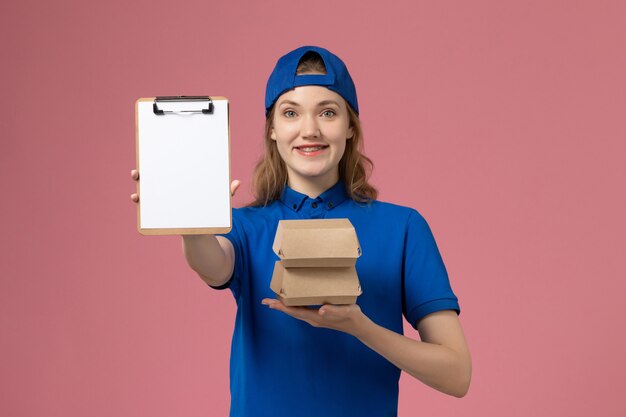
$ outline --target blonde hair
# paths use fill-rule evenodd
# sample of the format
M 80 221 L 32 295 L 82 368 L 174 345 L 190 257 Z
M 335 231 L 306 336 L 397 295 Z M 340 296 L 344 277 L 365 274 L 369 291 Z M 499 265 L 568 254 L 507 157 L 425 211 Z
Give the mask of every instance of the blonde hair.
M 338 166 L 340 179 L 344 181 L 348 195 L 355 201 L 365 203 L 376 199 L 378 192 L 367 180 L 373 169 L 373 162 L 363 154 L 363 135 L 360 121 L 357 114 L 346 101 L 349 116 L 349 121 L 354 133 L 353 138 L 346 140 L 346 148 Z M 265 206 L 275 200 L 279 199 L 288 179 L 288 173 L 284 162 L 279 154 L 275 141 L 271 139 L 272 122 L 275 110 L 273 106 L 266 116 L 264 146 L 264 154 L 258 162 L 254 170 L 252 183 L 255 200 L 247 206 Z M 326 70 L 323 61 L 319 55 L 313 52 L 308 52 L 303 57 L 296 71 L 296 75 L 315 73 L 325 74 Z

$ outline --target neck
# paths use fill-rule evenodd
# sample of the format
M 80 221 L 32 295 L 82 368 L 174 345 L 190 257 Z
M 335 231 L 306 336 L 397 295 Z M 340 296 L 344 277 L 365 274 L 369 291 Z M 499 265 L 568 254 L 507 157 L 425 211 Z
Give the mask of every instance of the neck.
M 289 187 L 298 192 L 306 195 L 310 198 L 316 198 L 321 194 L 336 184 L 339 179 L 337 171 L 334 175 L 329 175 L 321 177 L 307 178 L 303 178 L 298 176 L 292 175 L 289 176 L 288 183 Z

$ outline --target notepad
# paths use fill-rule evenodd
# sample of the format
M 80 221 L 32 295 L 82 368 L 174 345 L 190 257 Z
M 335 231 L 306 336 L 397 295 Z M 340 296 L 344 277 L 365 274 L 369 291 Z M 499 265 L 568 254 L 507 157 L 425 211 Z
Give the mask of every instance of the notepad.
M 136 136 L 137 166 L 139 171 L 138 192 L 139 197 L 137 226 L 140 233 L 150 235 L 227 233 L 231 227 L 230 160 L 229 143 L 229 103 L 225 97 L 176 97 L 139 98 L 136 103 Z

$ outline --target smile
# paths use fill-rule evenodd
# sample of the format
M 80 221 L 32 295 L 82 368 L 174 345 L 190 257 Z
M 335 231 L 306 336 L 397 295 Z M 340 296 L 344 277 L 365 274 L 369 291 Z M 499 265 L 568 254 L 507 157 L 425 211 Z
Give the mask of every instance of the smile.
M 317 155 L 321 153 L 327 148 L 328 148 L 328 145 L 308 145 L 304 146 L 301 146 L 293 148 L 300 154 L 306 156 L 313 156 Z

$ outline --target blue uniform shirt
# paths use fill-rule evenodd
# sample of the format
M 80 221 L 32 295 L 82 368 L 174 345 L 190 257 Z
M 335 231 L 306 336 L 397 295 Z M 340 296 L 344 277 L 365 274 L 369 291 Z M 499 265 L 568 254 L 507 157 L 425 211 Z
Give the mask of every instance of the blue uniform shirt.
M 377 324 L 398 333 L 403 334 L 403 315 L 415 328 L 422 317 L 436 311 L 450 309 L 460 314 L 458 301 L 450 286 L 446 270 L 430 229 L 423 217 L 414 209 L 377 201 L 368 204 L 356 202 L 348 197 L 344 182 L 340 181 L 314 200 L 286 186 L 280 198 L 267 206 L 233 209 L 233 229 L 225 237 L 232 242 L 235 252 L 235 268 L 230 281 L 220 288 L 230 288 L 238 305 L 232 343 L 230 365 L 231 417 L 293 416 L 318 417 L 373 416 L 397 416 L 399 369 L 351 335 L 330 329 L 318 328 L 261 304 L 262 298 L 276 298 L 270 287 L 274 263 L 278 258 L 271 249 L 279 219 L 348 218 L 354 226 L 362 249 L 362 256 L 356 261 L 356 268 L 363 294 L 356 301 L 365 315 Z

